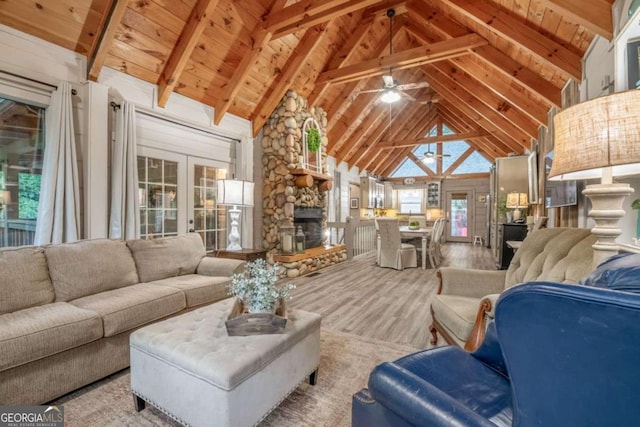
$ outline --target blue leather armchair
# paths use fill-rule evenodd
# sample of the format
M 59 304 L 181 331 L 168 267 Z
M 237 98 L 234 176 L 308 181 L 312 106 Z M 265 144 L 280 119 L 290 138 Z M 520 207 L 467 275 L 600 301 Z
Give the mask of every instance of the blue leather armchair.
M 608 289 L 543 282 L 535 282 L 516 286 L 503 293 L 497 305 L 495 321 L 490 325 L 483 345 L 473 354 L 452 346 L 423 351 L 377 366 L 370 376 L 368 387 L 353 395 L 352 426 L 613 426 L 637 425 L 640 415 L 640 295 Z M 624 275 L 619 268 L 615 276 L 640 282 L 640 256 L 633 262 L 628 258 L 617 265 L 627 265 Z M 597 286 L 600 270 L 597 276 L 585 282 Z M 609 282 L 606 286 L 611 286 L 612 275 L 605 275 Z M 615 262 L 606 268 L 617 268 Z

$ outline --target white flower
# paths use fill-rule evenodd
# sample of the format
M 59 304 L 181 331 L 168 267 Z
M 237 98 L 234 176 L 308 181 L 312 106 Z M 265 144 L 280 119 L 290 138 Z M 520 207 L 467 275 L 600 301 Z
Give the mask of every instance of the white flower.
M 270 265 L 263 259 L 259 259 L 247 263 L 245 271 L 242 273 L 233 275 L 228 290 L 229 294 L 238 298 L 247 306 L 254 310 L 269 310 L 275 308 L 280 298 L 286 300 L 291 298 L 290 291 L 296 287 L 291 284 L 277 286 L 278 274 L 279 269 L 277 263 Z

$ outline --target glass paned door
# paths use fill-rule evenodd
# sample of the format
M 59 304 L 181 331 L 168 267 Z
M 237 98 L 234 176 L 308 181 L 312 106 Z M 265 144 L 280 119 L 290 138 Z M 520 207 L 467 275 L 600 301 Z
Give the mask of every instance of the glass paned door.
M 189 180 L 191 184 L 189 205 L 192 206 L 189 227 L 189 231 L 193 230 L 202 236 L 207 252 L 227 247 L 227 218 L 225 206 L 217 204 L 217 180 L 226 178 L 227 171 L 220 162 L 194 157 L 189 157 Z
M 447 192 L 447 216 L 448 220 L 447 225 L 447 241 L 460 242 L 471 242 L 470 237 L 473 232 L 473 216 L 471 200 L 472 195 L 467 192 Z
M 138 155 L 138 193 L 140 208 L 140 237 L 147 239 L 174 236 L 184 233 L 186 227 L 181 226 L 179 206 L 184 198 L 184 182 L 180 178 L 181 169 L 186 168 L 185 156 L 167 156 L 160 153 L 145 153 L 150 155 Z

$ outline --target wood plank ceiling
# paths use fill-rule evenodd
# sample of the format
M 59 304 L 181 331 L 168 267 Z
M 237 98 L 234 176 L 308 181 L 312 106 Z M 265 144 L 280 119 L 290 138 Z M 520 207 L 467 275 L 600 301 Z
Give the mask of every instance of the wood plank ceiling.
M 3 0 L 0 9 L 1 23 L 88 56 L 88 78 L 96 81 L 102 67 L 110 67 L 158 85 L 158 104 L 164 106 L 173 91 L 215 107 L 216 124 L 227 112 L 251 120 L 256 135 L 285 92 L 291 88 L 328 112 L 329 155 L 379 175 L 389 174 L 418 144 L 435 140 L 421 139 L 432 126 L 444 123 L 467 138 L 467 142 L 490 160 L 512 152 L 521 153 L 537 135 L 537 126 L 546 124 L 549 109 L 560 104 L 561 89 L 569 78 L 582 79 L 581 59 L 595 35 L 612 39 L 612 0 L 418 0 L 403 1 L 381 0 L 68 0 L 45 1 Z M 359 93 L 359 91 L 380 88 L 389 66 L 394 67 L 393 76 L 401 84 L 428 82 L 430 86 L 407 91 L 416 101 L 404 97 L 390 106 L 379 101 L 380 93 Z M 396 10 L 391 33 L 394 54 L 389 55 L 389 8 Z

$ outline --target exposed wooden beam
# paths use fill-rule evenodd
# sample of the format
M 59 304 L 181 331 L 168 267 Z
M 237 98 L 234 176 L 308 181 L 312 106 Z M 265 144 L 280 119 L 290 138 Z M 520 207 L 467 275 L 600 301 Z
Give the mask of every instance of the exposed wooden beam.
M 584 0 L 538 0 L 548 8 L 558 13 L 570 21 L 578 24 L 584 27 L 588 30 L 605 38 L 610 41 L 613 36 L 613 32 L 612 5 L 607 1 L 596 0 L 590 1 L 586 4 Z
M 470 147 L 458 157 L 447 169 L 443 171 L 443 175 L 446 176 L 450 176 L 455 170 L 458 167 L 472 154 L 476 151 L 475 147 Z
M 341 139 L 340 149 L 334 150 L 334 156 L 341 159 L 346 157 L 351 151 L 355 149 L 355 143 L 373 128 L 374 125 L 387 114 L 387 109 L 380 105 L 379 108 L 374 107 L 374 111 L 371 111 L 355 130 L 355 131 Z M 343 142 L 347 141 L 347 143 Z
M 185 67 L 193 51 L 217 5 L 220 0 L 198 0 L 193 9 L 179 37 L 175 46 L 166 62 L 163 70 L 160 74 L 158 82 L 158 106 L 164 107 L 176 86 Z
M 486 28 L 518 46 L 538 59 L 547 63 L 567 78 L 572 77 L 579 81 L 582 79 L 581 57 L 577 54 L 532 28 L 528 26 L 520 20 L 490 3 L 464 0 L 440 0 L 474 22 Z
M 388 73 L 390 68 L 396 70 L 414 67 L 455 57 L 468 54 L 470 49 L 486 45 L 487 41 L 475 34 L 469 34 L 464 36 L 415 48 L 369 60 L 349 66 L 331 70 L 321 73 L 317 79 L 318 83 L 328 82 L 333 84 L 342 83 Z
M 128 0 L 113 0 L 111 7 L 108 13 L 108 17 L 105 24 L 102 28 L 102 32 L 97 43 L 97 47 L 94 51 L 93 56 L 88 59 L 87 70 L 88 68 L 87 79 L 93 81 L 97 81 L 100 72 L 115 38 L 116 33 L 127 8 Z
M 380 19 L 387 18 L 388 20 L 387 11 L 392 8 L 395 12 L 395 16 L 398 16 L 407 12 L 407 0 L 397 0 L 399 1 L 385 2 L 382 4 L 370 7 L 365 10 L 363 17 L 368 18 L 373 18 Z
M 262 29 L 262 22 L 259 22 L 253 29 L 251 38 L 252 44 L 247 52 L 243 55 L 242 59 L 236 68 L 232 77 L 224 88 L 224 92 L 215 105 L 214 114 L 214 124 L 219 125 L 222 119 L 233 103 L 235 98 L 252 69 L 259 56 L 272 38 L 272 33 L 266 30 Z M 286 0 L 276 0 L 271 8 L 271 13 L 283 8 L 286 3 Z
M 362 20 L 346 42 L 340 46 L 340 47 L 329 62 L 326 68 L 328 70 L 340 67 L 347 63 L 351 60 L 353 54 L 357 52 L 358 48 L 370 29 L 370 26 L 373 21 L 372 18 Z M 318 83 L 317 80 L 312 91 L 308 98 L 309 105 L 315 105 L 316 101 L 321 98 L 326 90 L 329 86 L 328 82 L 322 83 Z
M 327 115 L 330 119 L 327 128 L 330 133 L 338 121 L 337 119 L 342 116 L 347 106 L 362 109 L 362 106 L 356 107 L 356 103 L 367 103 L 369 99 L 374 95 L 370 94 L 362 94 L 353 102 L 353 98 L 357 91 L 364 88 L 371 89 L 380 87 L 380 81 L 374 82 L 372 78 L 366 85 L 364 81 L 347 83 L 344 87 L 340 95 L 335 98 L 328 108 L 325 108 Z M 389 47 L 389 40 L 383 37 L 375 47 L 373 51 L 373 56 L 379 56 Z M 393 40 L 401 29 L 404 24 L 404 17 L 401 16 L 392 28 L 391 39 Z
M 377 3 L 380 0 L 303 0 L 270 14 L 264 19 L 263 28 L 269 32 L 273 33 L 273 39 L 277 39 L 295 32 L 300 31 L 367 7 Z
M 255 110 L 251 118 L 253 123 L 253 133 L 255 137 L 262 128 L 266 121 L 291 85 L 293 81 L 307 61 L 320 41 L 326 33 L 326 29 L 330 22 L 326 22 L 308 29 L 298 44 L 294 52 L 283 69 L 269 95 L 263 98 Z
M 461 103 L 460 109 L 465 109 L 469 108 L 475 112 L 474 121 L 478 122 L 482 121 L 490 127 L 482 125 L 488 132 L 500 137 L 511 147 L 513 151 L 520 152 L 526 147 L 528 148 L 530 144 L 530 136 L 515 126 L 494 110 L 489 107 L 477 98 L 473 93 L 462 87 L 447 73 L 442 72 L 439 68 L 429 66 L 428 72 L 432 78 L 430 85 L 444 97 L 451 97 Z M 437 76 L 438 81 L 434 81 Z
M 434 179 L 447 180 L 473 179 L 480 179 L 489 178 L 490 173 L 475 173 L 471 174 L 466 174 L 446 176 L 447 177 L 438 175 L 422 177 L 415 177 L 416 182 L 424 182 L 433 181 Z M 402 183 L 405 178 L 387 178 L 388 181 L 393 182 Z
M 413 152 L 409 152 L 407 156 L 410 159 L 424 172 L 428 175 L 432 175 L 431 176 L 435 175 L 435 172 L 433 171 L 424 164 Z
M 560 98 L 561 88 L 557 87 L 535 72 L 527 68 L 491 45 L 487 45 L 473 50 L 472 54 L 477 60 L 482 62 L 494 71 L 496 78 L 501 78 L 507 83 L 522 87 L 539 97 L 546 102 L 559 108 L 561 104 Z M 442 39 L 457 37 L 468 33 L 468 29 L 446 17 L 439 8 L 440 2 L 428 0 L 431 11 L 423 4 L 419 5 L 411 1 L 408 6 L 412 18 L 411 22 L 415 22 L 418 27 L 428 32 L 436 34 Z
M 460 134 L 444 135 L 422 138 L 415 140 L 416 139 L 403 140 L 381 141 L 378 145 L 383 149 L 387 149 L 403 147 L 411 147 L 424 144 L 448 142 L 464 140 L 470 140 L 478 138 L 483 138 L 490 135 L 487 132 L 480 131 L 466 133 Z

